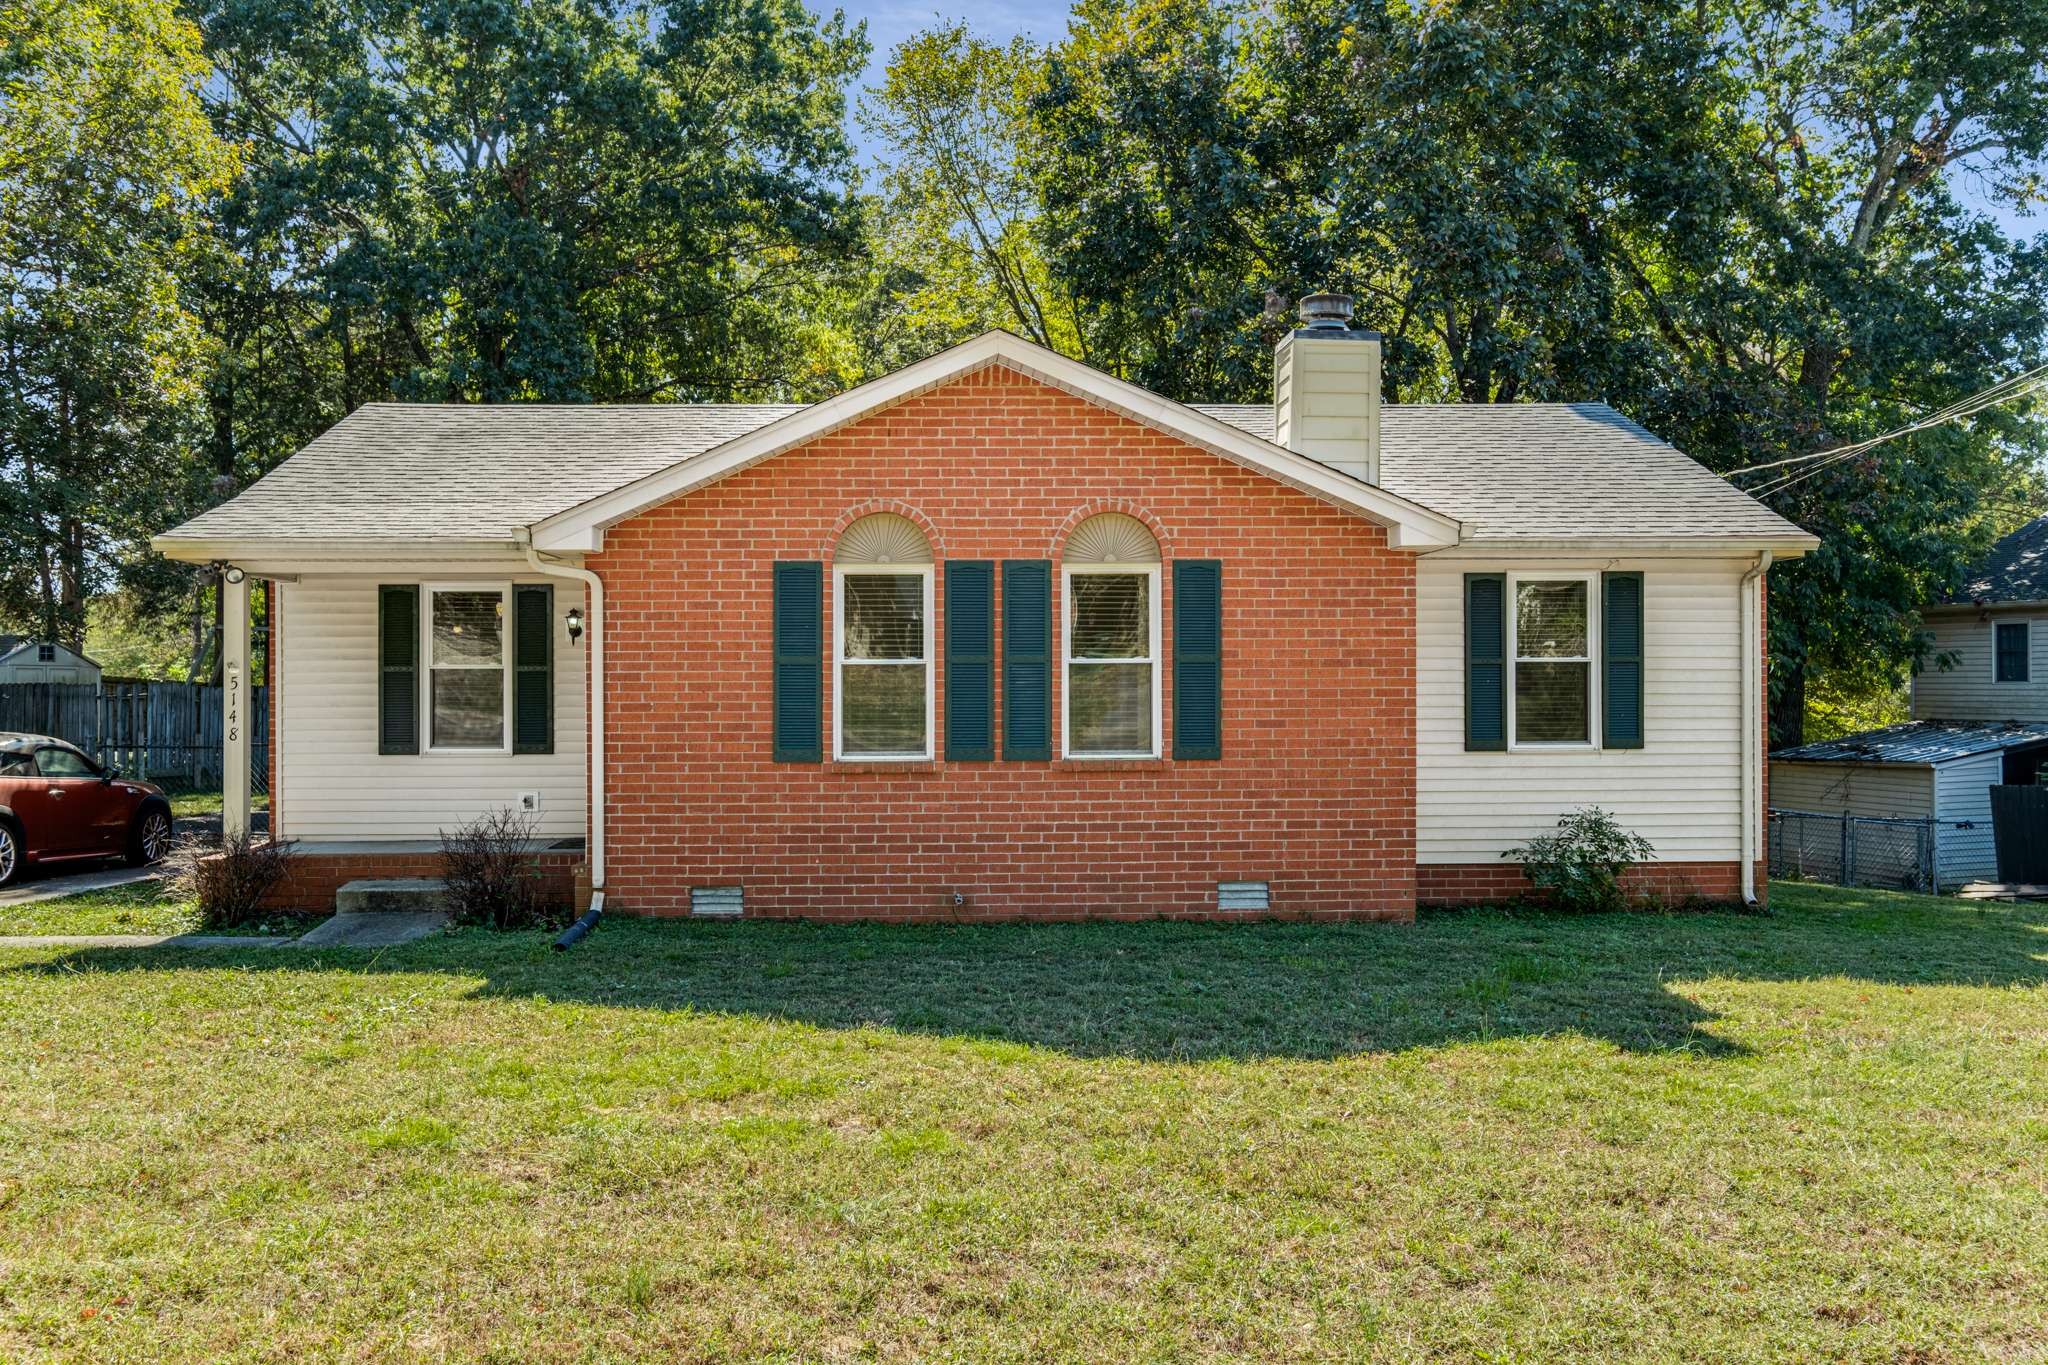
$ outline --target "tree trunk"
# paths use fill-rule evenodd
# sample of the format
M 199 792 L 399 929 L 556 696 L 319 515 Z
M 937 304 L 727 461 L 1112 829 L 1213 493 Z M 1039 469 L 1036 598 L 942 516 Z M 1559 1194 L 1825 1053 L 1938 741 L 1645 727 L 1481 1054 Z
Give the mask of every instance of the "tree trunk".
M 1769 706 L 1770 748 L 1775 749 L 1803 744 L 1806 695 L 1806 676 L 1804 663 L 1776 663 L 1771 671 L 1772 691 Z

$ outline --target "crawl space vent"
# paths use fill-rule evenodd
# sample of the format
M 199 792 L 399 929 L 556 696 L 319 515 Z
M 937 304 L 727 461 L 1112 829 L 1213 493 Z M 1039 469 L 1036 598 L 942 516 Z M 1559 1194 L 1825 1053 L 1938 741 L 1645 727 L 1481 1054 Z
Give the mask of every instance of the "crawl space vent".
M 693 916 L 718 917 L 737 917 L 743 914 L 743 888 L 739 886 L 691 887 L 691 912 Z
M 1243 881 L 1239 882 L 1221 882 L 1217 884 L 1217 904 L 1220 911 L 1265 911 L 1270 909 L 1270 896 L 1268 883 L 1264 881 Z

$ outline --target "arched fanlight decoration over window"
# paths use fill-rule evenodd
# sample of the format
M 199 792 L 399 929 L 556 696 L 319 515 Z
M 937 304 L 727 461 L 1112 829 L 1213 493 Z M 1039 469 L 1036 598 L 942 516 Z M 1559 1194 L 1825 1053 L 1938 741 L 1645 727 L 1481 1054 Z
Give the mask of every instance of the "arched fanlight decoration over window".
M 1157 541 L 1147 527 L 1136 518 L 1120 513 L 1102 513 L 1084 520 L 1071 534 L 1064 549 L 1064 561 L 1069 564 L 1148 564 L 1160 562 L 1160 553 Z
M 897 514 L 877 513 L 857 519 L 842 533 L 834 553 L 834 563 L 841 566 L 861 564 L 927 564 L 933 562 L 934 557 L 928 541 L 916 524 Z

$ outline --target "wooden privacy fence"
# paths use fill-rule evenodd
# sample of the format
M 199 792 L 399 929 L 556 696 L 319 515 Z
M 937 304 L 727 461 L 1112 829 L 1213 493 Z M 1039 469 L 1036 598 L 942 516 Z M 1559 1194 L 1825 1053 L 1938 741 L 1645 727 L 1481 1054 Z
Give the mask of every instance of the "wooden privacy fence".
M 2048 786 L 1994 784 L 1989 789 L 1997 873 L 2000 883 L 2034 885 L 2048 884 Z
M 52 735 L 75 744 L 125 774 L 180 788 L 208 789 L 222 786 L 222 689 L 216 686 L 171 682 L 105 681 L 99 684 L 0 683 L 0 730 Z M 254 792 L 267 791 L 268 712 L 266 687 L 251 689 L 251 779 Z

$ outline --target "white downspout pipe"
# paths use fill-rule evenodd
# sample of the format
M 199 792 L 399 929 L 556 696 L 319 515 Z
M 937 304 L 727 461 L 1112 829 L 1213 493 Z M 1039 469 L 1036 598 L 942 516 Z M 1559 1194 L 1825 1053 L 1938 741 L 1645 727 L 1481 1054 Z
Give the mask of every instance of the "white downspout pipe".
M 1755 565 L 1745 572 L 1740 582 L 1740 643 L 1742 714 L 1739 744 L 1741 779 L 1740 887 L 1744 905 L 1755 906 L 1758 900 L 1755 872 L 1758 848 L 1758 833 L 1762 820 L 1760 781 L 1762 764 L 1763 718 L 1760 712 L 1763 683 L 1764 647 L 1761 634 L 1759 585 L 1772 560 L 1772 551 L 1761 552 Z
M 592 886 L 592 911 L 602 911 L 605 893 L 605 778 L 606 730 L 605 715 L 604 590 L 600 576 L 588 569 L 543 559 L 532 544 L 530 530 L 521 527 L 514 534 L 532 568 L 545 576 L 577 580 L 586 586 L 590 690 L 590 762 L 589 857 Z

